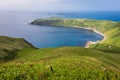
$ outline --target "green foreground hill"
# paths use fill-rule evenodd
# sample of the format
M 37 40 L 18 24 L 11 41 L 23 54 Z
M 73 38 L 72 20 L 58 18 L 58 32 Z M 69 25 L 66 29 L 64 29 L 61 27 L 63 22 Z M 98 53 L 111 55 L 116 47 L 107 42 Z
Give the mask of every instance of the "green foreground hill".
M 5 41 L 3 45 L 8 45 L 13 47 L 9 47 L 16 50 L 16 47 L 18 51 L 14 53 L 16 54 L 13 58 L 8 61 L 4 63 L 0 64 L 0 80 L 120 80 L 120 37 L 119 33 L 120 33 L 119 29 L 119 24 L 118 22 L 106 21 L 98 20 L 80 19 L 52 18 L 48 18 L 46 19 L 38 19 L 32 22 L 31 24 L 38 25 L 55 26 L 74 27 L 74 26 L 81 27 L 87 27 L 96 29 L 101 32 L 105 34 L 107 38 L 103 41 L 96 44 L 90 46 L 90 48 L 71 47 L 67 47 L 49 48 L 37 49 L 30 45 L 29 43 L 22 39 L 11 38 L 7 37 L 8 38 L 4 40 L 4 38 L 0 38 L 1 42 L 0 43 L 0 49 L 3 49 L 7 47 L 9 48 L 8 46 L 2 46 L 3 41 Z M 8 57 L 12 54 L 14 54 L 12 51 L 11 53 Z M 6 54 L 8 54 L 7 51 Z
M 19 52 L 15 60 L 11 61 L 8 62 L 0 65 L 0 78 L 4 80 L 119 80 L 120 78 L 120 56 L 119 54 L 109 53 L 102 52 L 98 50 L 90 49 L 86 49 L 78 47 L 62 47 L 60 48 L 54 48 L 36 49 L 25 49 Z
M 14 59 L 14 58 L 17 54 L 16 53 L 21 50 L 25 48 L 34 48 L 32 45 L 25 40 L 21 38 L 12 38 L 4 36 L 0 36 L 0 62 L 7 61 L 13 59 Z

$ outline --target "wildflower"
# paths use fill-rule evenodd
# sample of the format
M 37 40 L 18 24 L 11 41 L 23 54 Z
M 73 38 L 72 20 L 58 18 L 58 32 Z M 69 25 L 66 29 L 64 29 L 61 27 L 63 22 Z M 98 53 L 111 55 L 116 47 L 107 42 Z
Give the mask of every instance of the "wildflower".
M 104 68 L 103 67 L 103 71 L 106 71 L 108 69 Z
M 110 44 L 108 47 L 109 48 L 111 48 Z
M 97 65 L 94 66 L 97 67 Z
M 45 65 L 46 68 L 50 68 L 50 65 Z

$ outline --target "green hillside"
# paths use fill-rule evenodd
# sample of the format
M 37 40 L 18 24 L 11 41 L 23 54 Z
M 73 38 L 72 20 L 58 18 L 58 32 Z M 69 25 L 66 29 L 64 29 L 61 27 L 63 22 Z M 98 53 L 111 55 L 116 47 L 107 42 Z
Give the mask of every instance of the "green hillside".
M 32 45 L 25 40 L 21 38 L 12 38 L 4 36 L 0 36 L 0 62 L 7 61 L 13 59 L 14 59 L 14 58 L 17 54 L 16 55 L 17 52 L 26 48 L 34 48 Z
M 1 79 L 12 80 L 119 80 L 120 78 L 120 56 L 119 54 L 107 53 L 92 49 L 86 49 L 78 47 L 63 47 L 59 48 L 51 48 L 41 49 L 31 50 L 31 51 L 27 49 L 19 52 L 18 54 L 22 54 L 17 56 L 16 55 L 16 59 L 12 61 L 6 62 L 8 63 L 1 64 L 0 69 L 0 77 Z M 26 53 L 29 53 L 27 56 Z M 25 55 L 25 56 L 22 55 L 26 54 Z
M 90 48 L 72 47 L 68 47 L 48 48 L 43 48 L 39 49 L 35 48 L 29 43 L 23 39 L 12 38 L 8 37 L 1 36 L 0 39 L 0 54 L 1 58 L 0 71 L 0 80 L 120 80 L 120 34 L 119 36 L 120 30 L 119 23 L 117 22 L 98 20 L 83 19 L 79 19 L 53 18 L 47 18 L 43 19 L 38 19 L 30 23 L 34 25 L 58 26 L 63 27 L 61 26 L 68 27 L 76 27 L 77 25 L 77 28 L 81 27 L 92 28 L 96 29 L 106 35 L 106 39 L 105 40 L 98 43 L 90 46 Z M 3 61 L 7 61 L 5 62 L 3 64 Z

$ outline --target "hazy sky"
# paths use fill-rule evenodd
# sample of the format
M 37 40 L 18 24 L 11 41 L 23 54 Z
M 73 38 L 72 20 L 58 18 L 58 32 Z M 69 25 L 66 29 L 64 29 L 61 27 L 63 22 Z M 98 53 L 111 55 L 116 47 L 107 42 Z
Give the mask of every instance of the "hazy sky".
M 120 10 L 120 0 L 0 0 L 0 10 L 16 10 L 20 11 L 18 10 L 33 11 L 86 11 L 101 10 L 99 11 L 104 10 L 108 10 L 106 11 L 115 10 Z

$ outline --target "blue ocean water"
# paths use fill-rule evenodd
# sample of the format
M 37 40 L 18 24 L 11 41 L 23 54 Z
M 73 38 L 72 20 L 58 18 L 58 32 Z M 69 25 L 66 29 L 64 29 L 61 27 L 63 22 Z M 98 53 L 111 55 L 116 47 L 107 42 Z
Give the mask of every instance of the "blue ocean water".
M 69 18 L 86 18 L 91 19 L 104 20 L 109 20 L 119 22 L 120 20 L 120 11 L 90 11 L 86 12 L 88 11 L 84 12 L 86 11 L 82 12 L 70 13 L 58 13 L 56 14 L 62 17 Z
M 57 16 L 61 17 L 74 18 L 90 18 L 94 19 L 107 20 L 120 21 L 120 16 L 118 15 L 120 12 L 110 12 L 112 13 L 106 12 L 107 13 L 103 12 L 92 12 L 70 13 L 48 13 L 30 12 L 0 12 L 0 36 L 8 36 L 20 38 L 24 38 L 29 42 L 35 46 L 39 48 L 57 47 L 66 46 L 81 46 L 81 47 L 85 46 L 86 42 L 89 41 L 95 41 L 100 40 L 104 37 L 100 35 L 91 31 L 82 29 L 72 28 L 64 27 L 46 26 L 41 26 L 29 25 L 28 23 L 35 19 L 39 18 L 43 18 Z

